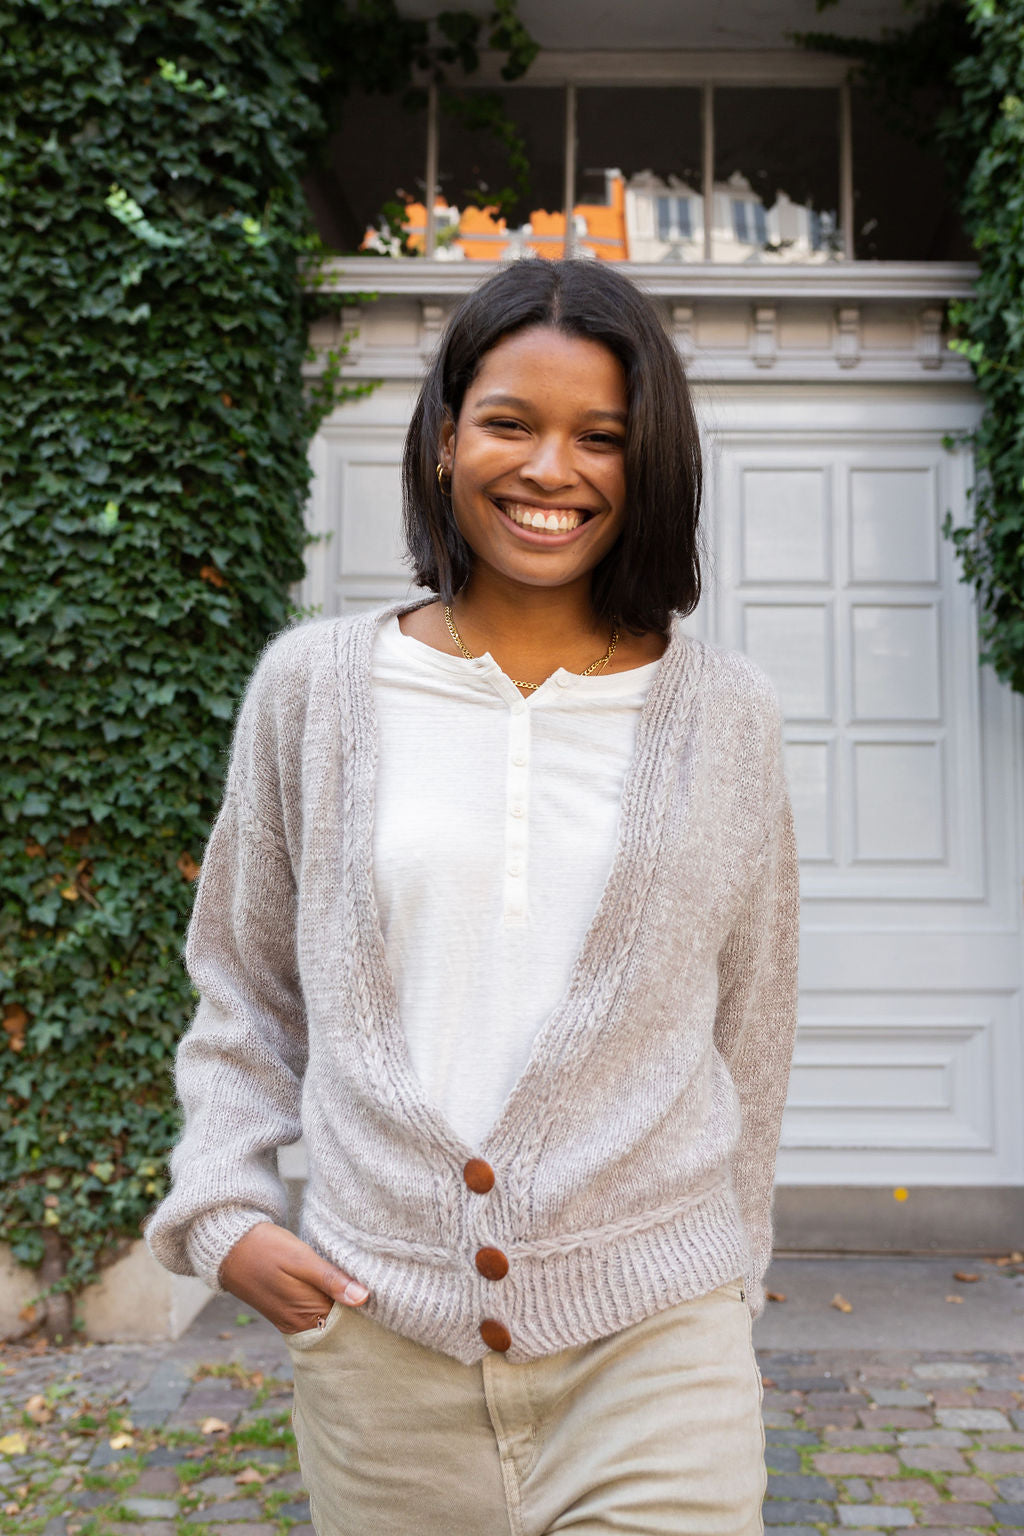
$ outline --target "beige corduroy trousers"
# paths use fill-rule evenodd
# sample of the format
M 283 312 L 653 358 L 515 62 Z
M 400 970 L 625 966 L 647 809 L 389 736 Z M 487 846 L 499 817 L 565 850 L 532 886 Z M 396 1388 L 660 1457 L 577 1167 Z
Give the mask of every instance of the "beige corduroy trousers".
M 760 1536 L 765 1475 L 760 1380 L 752 1348 L 749 1310 L 739 1281 L 663 1311 L 614 1335 L 523 1364 L 493 1353 L 471 1367 L 386 1330 L 359 1312 L 335 1304 L 324 1327 L 288 1336 L 295 1380 L 293 1419 L 317 1536 L 544 1536 L 558 1532 L 599 1536 Z

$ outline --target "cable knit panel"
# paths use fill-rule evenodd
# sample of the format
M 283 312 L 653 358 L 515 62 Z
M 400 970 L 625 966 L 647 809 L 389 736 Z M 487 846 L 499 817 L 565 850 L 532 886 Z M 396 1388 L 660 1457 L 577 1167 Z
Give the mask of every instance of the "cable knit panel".
M 538 1032 L 526 1066 L 481 1147 L 468 1147 L 426 1096 L 412 1068 L 373 890 L 372 848 L 377 732 L 370 666 L 376 625 L 410 603 L 347 619 L 311 622 L 284 633 L 263 653 L 239 713 L 224 804 L 207 848 L 186 956 L 201 1002 L 179 1049 L 176 1076 L 186 1126 L 172 1157 L 173 1188 L 146 1225 L 151 1252 L 173 1272 L 199 1274 L 214 1288 L 224 1256 L 256 1221 L 285 1219 L 275 1148 L 304 1135 L 310 1166 L 300 1236 L 372 1290 L 365 1309 L 383 1325 L 468 1363 L 485 1355 L 479 1322 L 496 1317 L 512 1334 L 508 1359 L 529 1359 L 607 1334 L 743 1274 L 756 1311 L 771 1247 L 771 1186 L 795 1028 L 798 885 L 792 822 L 782 765 L 779 707 L 772 685 L 748 659 L 687 638 L 678 622 L 644 704 L 625 785 L 613 866 L 562 998 Z M 497 1285 L 478 1274 L 472 1261 L 479 1246 L 500 1248 L 510 1267 Z M 469 1158 L 487 1160 L 494 1188 L 477 1194 L 462 1175 Z

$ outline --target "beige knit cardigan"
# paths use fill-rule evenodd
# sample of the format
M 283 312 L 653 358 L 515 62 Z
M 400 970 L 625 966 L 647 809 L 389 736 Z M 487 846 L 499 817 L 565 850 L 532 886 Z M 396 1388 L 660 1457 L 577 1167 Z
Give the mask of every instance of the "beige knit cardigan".
M 223 805 L 206 851 L 185 956 L 201 1001 L 177 1052 L 176 1081 L 186 1123 L 171 1159 L 172 1189 L 146 1224 L 148 1247 L 165 1267 L 217 1286 L 220 1262 L 256 1222 L 284 1220 L 287 1206 L 275 1150 L 304 1136 L 310 1164 L 299 1235 L 371 1289 L 366 1311 L 382 1325 L 467 1363 L 486 1355 L 479 1323 L 496 1318 L 511 1334 L 510 1360 L 526 1360 L 601 1337 L 742 1274 L 756 1313 L 771 1249 L 771 1186 L 794 1036 L 799 884 L 775 690 L 750 660 L 686 637 L 678 621 L 645 703 L 624 791 L 614 864 L 562 999 L 538 1034 L 527 1066 L 481 1146 L 464 1145 L 413 1076 L 376 907 L 371 858 L 377 740 L 370 659 L 376 624 L 407 603 L 348 619 L 314 621 L 284 632 L 264 652 L 240 708 Z M 500 1247 L 511 1267 L 502 1281 L 485 1280 L 473 1263 L 480 1246 Z M 470 1157 L 486 1159 L 496 1174 L 490 1193 L 474 1193 L 462 1174 Z M 467 764 L 467 793 L 485 793 Z

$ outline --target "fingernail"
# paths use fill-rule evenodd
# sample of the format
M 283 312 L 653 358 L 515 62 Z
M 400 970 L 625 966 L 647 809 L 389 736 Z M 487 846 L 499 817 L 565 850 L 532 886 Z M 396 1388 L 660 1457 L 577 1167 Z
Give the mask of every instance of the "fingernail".
M 342 1299 L 347 1305 L 358 1305 L 364 1302 L 369 1294 L 368 1289 L 357 1281 L 350 1281 L 346 1287 Z

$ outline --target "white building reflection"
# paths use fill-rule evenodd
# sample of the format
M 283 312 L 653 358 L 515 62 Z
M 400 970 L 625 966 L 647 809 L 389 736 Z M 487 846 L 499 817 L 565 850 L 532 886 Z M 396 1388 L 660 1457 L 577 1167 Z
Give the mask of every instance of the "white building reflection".
M 647 170 L 626 179 L 618 168 L 603 171 L 604 193 L 601 201 L 578 202 L 573 211 L 573 249 L 578 256 L 642 263 L 697 263 L 705 260 L 704 197 L 681 177 L 660 178 Z M 782 189 L 767 208 L 747 178 L 738 172 L 714 185 L 710 254 L 713 263 L 824 263 L 842 257 L 842 240 L 834 212 L 794 202 Z M 435 260 L 489 260 L 562 255 L 565 247 L 564 214 L 536 209 L 524 223 L 511 227 L 494 210 L 472 206 L 461 209 L 439 199 L 435 205 Z M 426 210 L 423 204 L 406 201 L 405 235 L 412 254 L 421 254 L 425 244 Z M 368 228 L 362 248 L 367 253 L 399 256 L 402 244 L 391 230 Z

